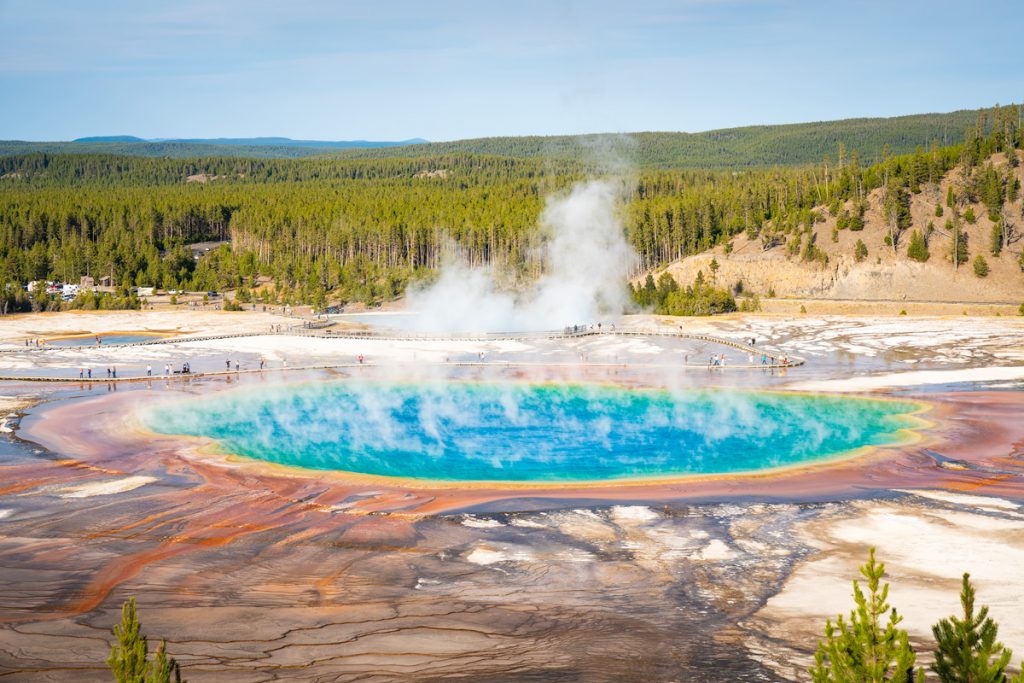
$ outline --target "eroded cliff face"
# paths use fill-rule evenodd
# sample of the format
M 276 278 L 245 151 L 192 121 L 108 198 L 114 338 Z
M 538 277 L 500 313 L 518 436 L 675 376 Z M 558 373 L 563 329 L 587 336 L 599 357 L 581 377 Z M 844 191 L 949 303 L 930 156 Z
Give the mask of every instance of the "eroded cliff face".
M 1024 273 L 1012 272 L 1016 266 L 1008 264 L 985 279 L 976 277 L 968 265 L 954 270 L 951 264 L 935 265 L 907 260 L 867 261 L 857 263 L 852 257 L 837 255 L 825 266 L 788 259 L 778 249 L 755 255 L 710 253 L 693 256 L 673 264 L 666 269 L 679 283 L 692 283 L 700 270 L 707 278 L 711 270 L 710 264 L 713 259 L 719 264 L 715 279 L 720 285 L 732 287 L 736 282 L 743 282 L 744 290 L 764 297 L 772 290 L 777 297 L 869 300 L 900 300 L 930 302 L 1012 303 L 1024 300 Z
M 952 263 L 952 235 L 944 228 L 953 211 L 946 204 L 946 192 L 951 186 L 958 194 L 964 184 L 960 168 L 951 170 L 938 184 L 924 187 L 910 199 L 911 226 L 898 237 L 896 248 L 885 243 L 890 230 L 883 208 L 885 199 L 880 188 L 868 194 L 863 230 L 837 230 L 837 219 L 826 206 L 815 207 L 821 219 L 811 230 L 816 248 L 829 257 L 827 263 L 803 260 L 801 253 L 790 254 L 784 241 L 795 236 L 780 235 L 777 244 L 767 249 L 760 236 L 750 241 L 745 232 L 734 236 L 729 254 L 722 245 L 705 253 L 683 258 L 654 273 L 670 272 L 681 285 L 691 284 L 700 270 L 706 278 L 712 277 L 711 259 L 719 265 L 713 279 L 721 286 L 731 287 L 741 280 L 745 290 L 763 297 L 773 290 L 777 297 L 940 302 L 1024 302 L 1024 269 L 1020 260 L 1024 242 L 1024 196 L 1003 205 L 1012 232 L 1010 242 L 996 257 L 991 250 L 993 223 L 984 204 L 977 202 L 957 207 L 962 216 L 970 209 L 976 217 L 975 223 L 962 222 L 969 256 L 966 263 Z M 910 259 L 907 254 L 911 233 L 915 230 L 926 236 L 930 258 L 924 263 Z M 991 272 L 984 278 L 975 276 L 971 262 L 978 254 L 985 258 Z M 993 166 L 1005 173 L 1008 165 L 1004 155 L 994 155 Z M 868 253 L 859 263 L 854 256 L 858 240 L 864 243 Z M 1013 170 L 1024 184 L 1024 163 Z M 936 216 L 936 206 L 942 210 L 942 216 Z

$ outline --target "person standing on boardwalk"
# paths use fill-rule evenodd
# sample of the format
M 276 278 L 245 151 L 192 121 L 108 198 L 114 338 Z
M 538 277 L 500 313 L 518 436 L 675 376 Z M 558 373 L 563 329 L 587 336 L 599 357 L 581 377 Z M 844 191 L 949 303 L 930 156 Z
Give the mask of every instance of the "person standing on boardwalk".
M 147 364 L 147 376 L 152 376 L 152 366 L 149 364 Z
M 87 377 L 90 379 L 92 379 L 92 371 L 91 367 L 89 368 L 87 368 Z
M 80 380 L 83 379 L 84 375 L 84 368 L 79 368 L 79 378 Z

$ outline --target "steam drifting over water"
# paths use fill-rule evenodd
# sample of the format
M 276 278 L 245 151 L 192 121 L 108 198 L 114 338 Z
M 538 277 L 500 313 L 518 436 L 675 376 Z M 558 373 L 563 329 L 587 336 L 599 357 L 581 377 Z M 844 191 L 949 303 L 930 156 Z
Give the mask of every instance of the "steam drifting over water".
M 912 403 L 851 398 L 731 391 L 642 391 L 587 384 L 560 385 L 507 383 L 403 383 L 347 381 L 284 385 L 258 393 L 239 391 L 160 405 L 142 414 L 143 421 L 159 432 L 212 437 L 229 451 L 265 461 L 311 468 L 414 478 L 471 481 L 591 481 L 670 475 L 737 472 L 810 462 L 864 446 L 895 442 L 916 406 Z
M 470 268 L 464 261 L 456 260 L 443 268 L 438 280 L 429 287 L 410 290 L 407 309 L 416 313 L 409 322 L 409 326 L 421 331 L 440 332 L 494 332 L 559 329 L 568 325 L 593 322 L 622 314 L 628 302 L 627 278 L 636 260 L 636 253 L 626 241 L 617 207 L 623 184 L 608 180 L 592 180 L 575 185 L 569 192 L 549 199 L 540 219 L 545 239 L 543 250 L 544 274 L 528 291 L 516 294 L 500 290 L 490 268 Z

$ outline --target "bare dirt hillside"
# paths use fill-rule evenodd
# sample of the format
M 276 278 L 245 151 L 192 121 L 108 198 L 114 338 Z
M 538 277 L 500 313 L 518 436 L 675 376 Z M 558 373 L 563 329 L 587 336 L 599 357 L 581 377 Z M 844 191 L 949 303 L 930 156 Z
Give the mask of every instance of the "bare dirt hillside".
M 721 247 L 676 261 L 654 274 L 656 279 L 665 270 L 683 285 L 691 283 L 699 271 L 710 277 L 712 258 L 719 264 L 714 279 L 721 285 L 731 287 L 741 280 L 745 290 L 766 298 L 772 291 L 776 297 L 838 300 L 1003 303 L 1024 302 L 1024 273 L 1019 259 L 1024 248 L 1024 214 L 1021 197 L 1006 206 L 1015 238 L 997 258 L 990 251 L 992 224 L 982 203 L 960 205 L 961 216 L 971 207 L 977 219 L 974 224 L 963 223 L 968 237 L 969 261 L 955 268 L 951 258 L 952 236 L 943 229 L 951 211 L 946 205 L 946 192 L 951 183 L 957 191 L 963 185 L 962 171 L 954 168 L 936 185 L 922 186 L 922 192 L 911 196 L 912 227 L 901 235 L 895 251 L 884 243 L 888 230 L 884 215 L 882 189 L 873 190 L 868 197 L 870 206 L 865 215 L 863 231 L 838 230 L 833 238 L 837 220 L 824 205 L 815 209 L 826 219 L 814 225 L 817 246 L 829 256 L 826 264 L 804 261 L 800 254 L 790 255 L 784 243 L 765 250 L 760 239 L 749 240 L 744 232 L 733 238 L 731 254 Z M 929 259 L 924 264 L 906 256 L 912 230 L 926 232 L 929 221 L 935 228 L 928 238 Z M 971 263 L 978 254 L 984 255 L 991 272 L 984 278 L 976 276 Z M 868 249 L 868 256 L 858 263 L 854 256 L 857 240 L 862 240 Z M 993 165 L 1005 173 L 1008 158 L 1001 154 L 992 157 Z M 1014 170 L 1024 185 L 1024 162 Z M 936 216 L 936 205 L 942 206 L 944 216 Z

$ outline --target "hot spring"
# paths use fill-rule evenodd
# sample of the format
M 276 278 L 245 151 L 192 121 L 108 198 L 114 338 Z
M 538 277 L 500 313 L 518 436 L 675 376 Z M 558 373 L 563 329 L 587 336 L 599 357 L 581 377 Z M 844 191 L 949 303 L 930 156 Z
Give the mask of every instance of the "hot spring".
M 846 454 L 862 447 L 892 444 L 906 439 L 904 430 L 915 425 L 919 404 L 905 401 L 731 390 L 690 390 L 630 389 L 606 385 L 448 382 L 417 384 L 412 383 L 331 381 L 232 391 L 171 401 L 147 408 L 140 416 L 149 428 L 160 433 L 210 437 L 221 451 L 282 465 L 426 480 L 534 482 L 580 482 L 747 472 L 814 462 Z

